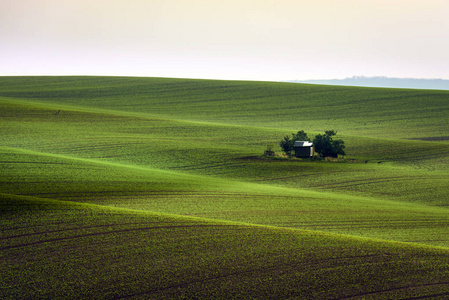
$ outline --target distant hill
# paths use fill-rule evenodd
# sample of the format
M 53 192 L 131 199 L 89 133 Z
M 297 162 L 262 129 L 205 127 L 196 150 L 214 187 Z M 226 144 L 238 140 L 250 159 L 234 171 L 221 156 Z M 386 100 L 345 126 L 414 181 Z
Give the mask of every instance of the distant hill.
M 355 76 L 349 78 L 342 79 L 322 80 L 308 80 L 302 81 L 296 80 L 291 82 L 302 83 L 334 85 L 353 86 L 376 87 L 399 88 L 427 89 L 449 90 L 449 80 L 439 79 L 426 79 L 404 78 L 375 77 Z

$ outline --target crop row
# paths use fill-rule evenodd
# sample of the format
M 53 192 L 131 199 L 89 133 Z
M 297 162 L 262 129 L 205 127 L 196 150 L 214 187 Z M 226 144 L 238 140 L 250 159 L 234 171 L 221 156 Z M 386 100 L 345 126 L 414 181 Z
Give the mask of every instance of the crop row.
M 1 240 L 14 246 L 0 248 L 1 294 L 7 298 L 23 299 L 30 298 L 74 298 L 118 299 L 131 297 L 164 298 L 184 296 L 189 298 L 262 297 L 338 298 L 366 295 L 380 295 L 392 297 L 447 295 L 449 287 L 447 277 L 449 273 L 448 254 L 445 250 L 322 234 L 309 231 L 299 231 L 177 217 L 93 206 L 2 195 Z M 4 218 L 4 207 L 16 206 L 15 219 Z M 40 228 L 34 233 L 23 234 L 25 228 Z M 55 227 L 49 232 L 40 231 L 46 224 Z

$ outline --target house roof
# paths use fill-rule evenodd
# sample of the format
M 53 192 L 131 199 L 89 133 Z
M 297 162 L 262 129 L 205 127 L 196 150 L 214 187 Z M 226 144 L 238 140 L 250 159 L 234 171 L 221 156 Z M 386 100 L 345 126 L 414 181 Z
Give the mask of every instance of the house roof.
M 295 141 L 294 146 L 295 147 L 309 147 L 313 146 L 313 143 L 308 141 Z

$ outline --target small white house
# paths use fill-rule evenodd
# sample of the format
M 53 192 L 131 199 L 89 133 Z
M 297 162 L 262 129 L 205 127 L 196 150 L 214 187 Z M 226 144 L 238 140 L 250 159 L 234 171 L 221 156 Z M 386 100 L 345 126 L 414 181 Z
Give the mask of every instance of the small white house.
M 314 157 L 315 153 L 315 148 L 312 142 L 308 141 L 295 141 L 294 145 L 295 157 L 304 158 L 309 158 Z

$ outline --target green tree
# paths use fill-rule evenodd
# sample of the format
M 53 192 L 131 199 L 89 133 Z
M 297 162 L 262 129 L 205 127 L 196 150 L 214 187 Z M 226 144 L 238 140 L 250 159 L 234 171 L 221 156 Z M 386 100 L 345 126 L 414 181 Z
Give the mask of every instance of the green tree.
M 297 134 L 292 133 L 292 137 L 288 136 L 288 135 L 283 138 L 284 139 L 280 141 L 280 146 L 283 152 L 287 154 L 288 155 L 290 155 L 294 148 L 294 145 L 295 141 L 310 141 L 310 140 L 307 135 L 303 130 L 302 130 L 295 133 Z
M 291 151 L 293 150 L 294 142 L 295 141 L 288 136 L 288 135 L 284 137 L 283 140 L 280 141 L 280 146 L 283 152 L 287 154 L 287 155 L 291 155 Z
M 315 136 L 315 138 L 313 141 L 315 147 L 315 151 L 320 154 L 321 157 L 338 157 L 338 155 L 345 155 L 344 147 L 345 149 L 344 141 L 340 139 L 334 141 L 333 136 L 336 136 L 336 131 L 330 130 L 326 131 L 324 135 L 320 134 Z
M 307 133 L 306 133 L 302 130 L 300 131 L 299 131 L 295 134 L 291 134 L 293 135 L 293 139 L 296 141 L 310 141 L 310 140 L 307 135 Z
M 271 144 L 267 144 L 266 150 L 264 151 L 264 155 L 267 156 L 273 156 L 275 155 L 275 151 L 273 151 L 273 145 Z

